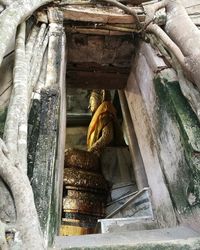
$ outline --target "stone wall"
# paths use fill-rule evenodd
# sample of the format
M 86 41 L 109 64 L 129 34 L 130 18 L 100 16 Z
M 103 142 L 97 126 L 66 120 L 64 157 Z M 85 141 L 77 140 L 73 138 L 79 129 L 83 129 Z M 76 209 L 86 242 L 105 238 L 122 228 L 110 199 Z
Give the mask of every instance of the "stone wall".
M 198 227 L 195 222 L 199 216 L 198 202 L 199 200 L 199 148 L 200 124 L 184 96 L 182 95 L 176 75 L 173 69 L 168 67 L 160 56 L 158 56 L 158 52 L 152 49 L 150 45 L 146 43 L 141 43 L 136 57 L 134 60 L 128 82 L 125 92 L 128 102 L 138 141 L 145 167 L 149 184 L 152 191 L 152 199 L 155 210 L 155 214 L 159 224 L 162 227 L 169 226 L 173 226 L 182 222 L 191 224 Z

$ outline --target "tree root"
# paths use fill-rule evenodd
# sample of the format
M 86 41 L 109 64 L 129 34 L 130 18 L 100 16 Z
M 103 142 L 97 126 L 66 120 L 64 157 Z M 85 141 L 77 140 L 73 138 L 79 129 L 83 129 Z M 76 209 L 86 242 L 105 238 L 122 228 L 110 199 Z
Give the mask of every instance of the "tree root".
M 37 53 L 33 53 L 30 62 L 31 67 L 28 79 L 28 108 L 30 111 L 31 96 L 34 89 L 39 78 L 42 66 L 43 59 L 48 42 L 49 37 L 48 30 L 46 26 L 46 24 L 42 24 L 39 32 L 35 41 L 35 45 L 34 46 L 33 51 L 37 51 Z
M 0 221 L 0 249 L 4 250 L 8 250 L 8 246 L 6 238 L 6 224 Z
M 32 14 L 33 12 L 41 6 L 48 3 L 52 1 L 53 0 L 18 0 L 16 1 L 12 1 L 12 2 L 0 15 L 0 65 L 1 65 L 4 55 L 9 44 L 12 39 L 13 36 L 19 23 L 24 22 L 25 18 Z
M 8 6 L 15 1 L 17 0 L 12 1 L 14 0 L 0 0 L 0 4 L 6 7 Z
M 0 13 L 1 15 L 1 11 L 2 13 L 4 9 L 4 6 L 0 4 Z
M 17 222 L 16 222 L 23 244 L 23 249 L 33 250 L 38 249 L 43 250 L 44 246 L 37 213 L 34 202 L 33 192 L 27 174 L 27 138 L 28 98 L 28 88 L 27 81 L 28 83 L 27 70 L 27 63 L 25 51 L 25 23 L 21 24 L 17 37 L 16 56 L 14 75 L 14 86 L 8 111 L 5 129 L 5 142 L 0 139 L 0 175 L 12 192 L 16 209 L 17 217 Z M 44 47 L 41 40 L 39 42 L 43 58 Z M 45 49 L 48 40 L 46 38 Z
M 176 56 L 177 59 L 182 66 L 183 67 L 185 67 L 185 58 L 178 46 L 174 43 L 166 33 L 156 24 L 155 24 L 152 23 L 148 25 L 147 30 L 147 31 L 152 33 L 158 37 L 169 51 Z
M 168 50 L 175 55 L 180 64 L 185 68 L 185 58 L 179 47 L 178 47 L 166 33 L 158 24 L 154 23 L 154 17 L 156 12 L 161 9 L 166 7 L 170 0 L 162 0 L 162 1 L 146 6 L 145 10 L 146 14 L 146 17 L 144 26 L 146 31 L 152 33 L 159 38 Z
M 146 15 L 144 28 L 146 29 L 150 23 L 152 23 L 154 19 L 155 13 L 159 10 L 166 7 L 167 4 L 169 0 L 163 0 L 161 1 L 156 3 L 150 4 L 152 5 L 147 5 L 147 7 L 145 9 Z
M 0 249 L 3 250 L 16 250 L 23 249 L 22 242 L 21 243 L 21 238 L 19 237 L 19 233 L 17 230 L 16 225 L 15 225 L 4 223 L 0 221 Z
M 27 147 L 26 143 L 27 131 L 27 77 L 27 71 L 25 53 L 25 30 L 26 26 L 24 22 L 19 28 L 16 43 L 15 63 L 14 72 L 14 79 L 13 88 L 9 105 L 8 110 L 4 131 L 4 140 L 9 152 L 12 156 L 12 159 L 15 160 L 14 164 L 19 164 L 23 168 L 26 173 L 27 169 L 27 153 L 26 149 Z M 18 153 L 20 150 L 20 158 Z
M 132 15 L 136 20 L 136 25 L 139 30 L 140 28 L 141 30 L 142 26 L 140 22 L 139 18 L 135 10 L 132 9 L 123 4 L 116 0 L 102 0 L 105 2 L 112 4 L 117 7 L 123 10 L 127 13 Z
M 7 158 L 7 151 L 5 143 L 0 139 L 0 147 L 1 145 L 0 152 L 0 175 L 10 188 L 14 198 L 17 214 L 17 220 L 16 225 L 18 229 L 21 234 L 22 241 L 26 249 L 32 250 L 39 249 L 44 249 L 43 245 L 37 213 L 35 208 L 34 199 L 31 186 L 28 178 L 26 174 L 22 171 L 20 167 L 16 168 L 17 167 L 13 165 L 13 161 Z

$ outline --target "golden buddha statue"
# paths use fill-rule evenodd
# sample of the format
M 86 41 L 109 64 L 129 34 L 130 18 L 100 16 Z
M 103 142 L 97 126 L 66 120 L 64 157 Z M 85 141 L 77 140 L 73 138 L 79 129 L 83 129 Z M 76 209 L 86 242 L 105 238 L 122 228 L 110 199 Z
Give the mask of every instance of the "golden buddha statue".
M 112 143 L 116 146 L 121 146 L 126 144 L 123 137 L 122 131 L 119 125 L 116 114 L 116 110 L 111 101 L 111 96 L 109 91 L 105 90 L 93 90 L 90 97 L 89 103 L 90 103 L 89 107 L 93 115 L 93 116 L 88 129 L 87 140 L 87 147 L 89 152 L 92 152 L 98 156 L 100 156 L 104 148 Z
M 67 149 L 65 152 L 64 186 L 63 210 L 63 214 L 61 230 L 61 235 L 76 235 L 90 233 L 94 232 L 98 218 L 102 218 L 105 214 L 104 207 L 106 201 L 106 197 L 108 189 L 108 184 L 101 173 L 99 162 L 99 158 L 104 148 L 113 141 L 116 121 L 116 111 L 110 100 L 110 92 L 103 90 L 93 90 L 90 97 L 89 106 L 90 109 L 93 114 L 92 119 L 89 125 L 87 137 L 87 151 L 73 148 Z
M 116 111 L 114 107 L 110 101 L 110 95 L 108 91 L 102 90 L 95 90 L 91 92 L 90 101 L 90 105 L 89 107 L 93 114 L 93 116 L 88 129 L 87 139 L 87 143 L 88 151 L 95 153 L 99 157 L 101 153 L 104 148 L 112 142 L 114 135 L 114 122 L 116 119 Z

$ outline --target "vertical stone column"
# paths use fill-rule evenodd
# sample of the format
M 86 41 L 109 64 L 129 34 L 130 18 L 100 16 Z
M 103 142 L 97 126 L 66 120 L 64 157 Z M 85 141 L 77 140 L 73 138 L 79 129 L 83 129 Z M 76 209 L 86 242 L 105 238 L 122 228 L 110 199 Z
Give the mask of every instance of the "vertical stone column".
M 64 162 L 65 129 L 66 123 L 66 104 L 65 73 L 66 66 L 65 49 L 65 34 L 63 30 L 63 22 L 62 13 L 55 8 L 48 8 L 49 30 L 49 38 L 45 85 L 41 91 L 39 114 L 39 126 L 38 137 L 35 150 L 35 154 L 31 181 L 34 193 L 35 201 L 40 221 L 41 226 L 45 239 L 46 245 L 52 245 L 53 240 L 59 226 L 61 217 L 62 185 Z

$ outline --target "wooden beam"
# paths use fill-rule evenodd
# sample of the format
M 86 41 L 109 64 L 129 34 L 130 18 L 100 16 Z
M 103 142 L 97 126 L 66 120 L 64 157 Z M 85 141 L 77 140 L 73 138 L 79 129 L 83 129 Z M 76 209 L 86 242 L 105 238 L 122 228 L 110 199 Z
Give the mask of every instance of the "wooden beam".
M 128 78 L 128 74 L 123 74 L 116 72 L 111 73 L 105 72 L 101 72 L 77 71 L 72 71 L 68 70 L 67 72 L 67 76 L 66 80 L 67 82 L 67 86 L 71 88 L 95 89 L 101 89 L 99 88 L 106 89 L 123 89 L 125 86 Z
M 84 63 L 68 63 L 67 68 L 68 71 L 78 71 L 93 72 L 116 73 L 124 74 L 128 75 L 130 71 L 130 68 L 128 67 L 118 67 L 109 65 L 102 65 L 97 63 L 91 62 L 86 62 L 88 63 L 82 62 Z
M 76 4 L 68 5 L 68 4 L 64 7 L 60 7 L 63 12 L 64 20 L 69 21 L 69 20 L 74 21 L 78 21 L 98 23 L 109 24 L 117 23 L 130 24 L 136 24 L 135 18 L 131 15 L 127 14 L 122 10 L 116 7 L 109 6 L 103 5 L 100 6 L 93 2 L 87 1 L 87 4 L 83 4 L 76 2 L 75 0 Z M 187 0 L 183 0 L 183 4 L 188 14 L 196 25 L 200 24 L 199 20 L 199 16 L 200 4 L 197 0 L 191 0 L 189 4 Z M 138 6 L 130 7 L 129 8 L 134 10 L 137 14 L 140 22 L 145 22 L 145 12 L 144 7 L 147 6 L 152 5 L 158 1 L 155 0 L 153 1 L 142 1 L 142 7 Z M 80 32 L 86 33 L 85 29 L 82 31 Z M 89 32 L 95 32 L 90 30 Z M 106 30 L 105 33 L 109 33 Z M 132 5 L 135 3 L 131 3 Z
M 68 36 L 68 63 L 75 64 L 83 62 L 86 63 L 91 63 L 90 67 L 93 68 L 92 64 L 97 63 L 100 65 L 113 65 L 118 68 L 129 68 L 130 66 L 131 59 L 135 49 L 132 37 L 130 36 L 112 36 L 108 37 L 102 36 L 90 36 L 83 34 L 73 34 Z
M 135 23 L 135 19 L 132 15 L 128 15 L 124 13 L 125 12 L 119 9 L 119 8 L 107 6 L 95 7 L 90 7 L 82 6 L 78 5 L 80 6 L 68 6 L 61 8 L 63 12 L 64 18 L 64 20 L 83 21 L 87 22 L 108 23 Z M 145 16 L 142 8 L 138 7 L 133 8 L 139 16 L 139 20 L 143 23 Z
M 74 27 L 68 27 L 65 29 L 67 33 L 71 33 L 73 34 L 78 33 L 82 34 L 95 35 L 99 35 L 116 36 L 128 35 L 131 33 L 129 32 L 125 31 L 121 32 L 123 31 L 117 31 L 105 29 L 101 29 L 97 28 L 99 29 L 84 27 L 86 28 L 81 28 L 77 27 L 73 28 Z
M 65 1 L 67 0 L 62 0 L 59 4 L 59 6 L 74 5 L 90 5 L 95 6 L 93 5 L 97 3 L 97 0 L 96 2 L 93 0 L 69 0 Z M 123 3 L 124 4 L 130 4 L 136 6 L 134 5 L 138 5 L 145 2 L 149 1 L 150 0 L 120 0 L 119 2 Z M 103 4 L 101 3 L 105 3 L 104 1 L 100 1 L 98 0 L 98 3 Z

